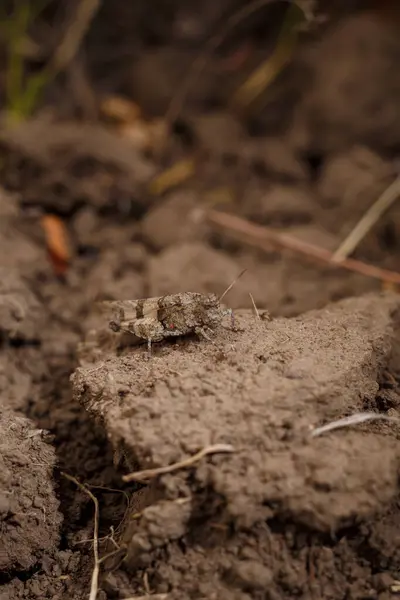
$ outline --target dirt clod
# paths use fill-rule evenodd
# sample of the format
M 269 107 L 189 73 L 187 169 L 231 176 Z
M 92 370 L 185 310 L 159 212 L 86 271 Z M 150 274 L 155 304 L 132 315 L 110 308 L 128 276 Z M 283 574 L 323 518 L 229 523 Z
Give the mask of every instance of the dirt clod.
M 231 455 L 213 457 L 179 473 L 161 476 L 155 484 L 161 499 L 143 510 L 143 517 L 127 528 L 123 541 L 128 544 L 127 564 L 134 569 L 155 559 L 157 573 L 164 559 L 159 548 L 169 547 L 168 570 L 162 574 L 174 593 L 197 594 L 211 576 L 223 598 L 237 598 L 240 590 L 262 589 L 266 580 L 281 598 L 284 584 L 279 575 L 286 560 L 287 578 L 294 565 L 293 542 L 284 541 L 285 557 L 267 558 L 257 547 L 259 535 L 268 544 L 278 543 L 285 522 L 308 532 L 317 545 L 324 545 L 325 536 L 367 521 L 372 527 L 380 511 L 389 509 L 398 492 L 397 474 L 400 458 L 396 438 L 366 427 L 311 439 L 310 431 L 319 424 L 362 409 L 363 404 L 377 395 L 379 375 L 392 354 L 392 339 L 398 327 L 399 304 L 397 296 L 368 296 L 330 306 L 297 319 L 262 322 L 246 311 L 237 313 L 237 332 L 222 327 L 214 340 L 227 358 L 215 363 L 216 347 L 203 341 L 183 340 L 172 346 L 161 343 L 149 366 L 144 348 L 126 349 L 120 357 L 104 354 L 96 372 L 91 368 L 80 367 L 72 377 L 76 398 L 93 414 L 101 417 L 116 448 L 123 447 L 129 462 L 144 468 L 163 466 L 177 461 L 212 443 L 230 443 L 236 451 Z M 171 558 L 171 546 L 176 553 L 182 543 L 191 559 L 192 577 L 188 580 L 178 558 Z M 255 548 L 252 558 L 237 562 L 233 557 L 243 545 L 242 536 Z M 305 594 L 310 583 L 297 579 L 287 584 L 292 591 L 300 585 Z
M 42 431 L 34 428 L 28 420 L 6 410 L 2 409 L 0 417 L 1 438 L 0 451 L 1 474 L 0 478 L 0 522 L 1 534 L 0 571 L 19 572 L 31 568 L 43 559 L 44 555 L 53 553 L 59 542 L 62 518 L 52 477 L 55 460 L 54 449 L 44 441 Z

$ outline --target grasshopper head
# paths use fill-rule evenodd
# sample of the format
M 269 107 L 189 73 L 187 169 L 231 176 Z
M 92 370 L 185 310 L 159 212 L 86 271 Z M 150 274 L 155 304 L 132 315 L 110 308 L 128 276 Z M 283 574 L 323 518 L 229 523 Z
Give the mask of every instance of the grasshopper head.
M 114 320 L 112 320 L 109 322 L 109 326 L 111 330 L 117 333 L 118 332 L 121 330 L 121 326 L 120 323 Z

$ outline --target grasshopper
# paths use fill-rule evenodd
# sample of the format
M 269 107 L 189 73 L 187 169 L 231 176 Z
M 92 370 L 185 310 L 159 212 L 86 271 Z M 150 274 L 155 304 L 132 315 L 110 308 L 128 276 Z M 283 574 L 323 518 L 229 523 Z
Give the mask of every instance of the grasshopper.
M 151 346 L 153 342 L 158 342 L 170 337 L 183 336 L 193 333 L 212 342 L 207 331 L 213 331 L 219 326 L 226 315 L 230 315 L 234 328 L 234 316 L 232 310 L 223 308 L 220 303 L 222 299 L 229 291 L 240 277 L 244 274 L 245 269 L 230 285 L 219 298 L 214 294 L 204 294 L 192 292 L 185 292 L 143 299 L 106 302 L 113 310 L 113 317 L 109 324 L 110 328 L 115 332 L 124 332 L 132 334 L 147 341 L 149 357 L 151 354 Z

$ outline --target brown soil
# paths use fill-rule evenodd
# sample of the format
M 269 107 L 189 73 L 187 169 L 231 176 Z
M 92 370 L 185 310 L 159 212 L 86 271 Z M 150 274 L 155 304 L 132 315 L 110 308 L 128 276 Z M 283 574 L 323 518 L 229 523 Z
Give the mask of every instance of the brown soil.
M 240 118 L 227 108 L 229 95 L 271 48 L 274 26 L 261 32 L 256 18 L 234 32 L 190 92 L 164 159 L 150 153 L 109 125 L 89 119 L 72 71 L 52 85 L 42 113 L 14 129 L 0 129 L 0 464 L 0 600 L 82 600 L 88 598 L 93 564 L 93 502 L 64 473 L 85 484 L 99 500 L 100 556 L 112 553 L 102 564 L 97 600 L 123 600 L 134 597 L 248 600 L 392 598 L 392 584 L 400 577 L 399 436 L 396 422 L 376 421 L 312 437 L 312 428 L 364 410 L 400 418 L 399 297 L 395 290 L 383 292 L 381 282 L 357 274 L 314 264 L 285 251 L 255 249 L 214 228 L 201 217 L 216 191 L 229 192 L 227 202 L 218 208 L 333 250 L 397 173 L 400 130 L 397 20 L 367 12 L 346 17 L 300 45 L 292 64 L 271 87 L 252 115 Z M 123 90 L 150 115 L 160 115 L 184 70 L 218 20 L 240 3 L 226 0 L 217 16 L 214 1 L 205 3 L 204 14 L 170 3 L 150 17 L 143 3 L 105 3 L 84 43 L 93 95 Z M 235 329 L 227 318 L 208 341 L 191 335 L 154 344 L 151 361 L 142 343 L 109 330 L 108 317 L 96 301 L 140 298 L 184 291 L 221 294 L 243 269 L 247 269 L 223 301 L 235 310 Z M 355 252 L 357 258 L 383 268 L 399 270 L 398 203 L 381 218 Z M 56 275 L 39 219 L 47 212 L 61 216 L 70 239 L 72 257 L 64 275 Z M 168 466 L 214 444 L 231 444 L 233 453 L 209 455 L 188 468 L 154 478 L 150 483 L 124 483 L 123 476 L 131 471 Z M 158 197 L 149 193 L 148 183 L 167 166 L 196 155 L 196 175 Z M 248 39 L 253 42 L 252 66 L 222 71 L 221 65 Z M 98 52 L 99 42 L 120 48 L 120 72 Z M 129 65 L 122 59 L 127 38 L 135 40 Z M 111 15 L 117 15 L 122 38 L 115 44 Z M 134 12 L 135 32 L 123 28 L 131 19 Z M 260 17 L 280 19 L 280 10 Z M 249 291 L 261 316 L 253 312 Z
M 154 480 L 138 521 L 127 518 L 120 541 L 127 546 L 125 564 L 132 573 L 147 566 L 151 582 L 158 592 L 170 592 L 171 598 L 201 598 L 292 597 L 296 595 L 333 598 L 376 593 L 373 573 L 383 566 L 364 564 L 362 581 L 351 584 L 334 563 L 347 562 L 349 553 L 361 568 L 362 557 L 342 532 L 366 522 L 364 544 L 397 496 L 397 475 L 400 457 L 398 443 L 389 426 L 334 434 L 312 440 L 310 430 L 317 425 L 376 404 L 380 374 L 389 362 L 398 325 L 399 297 L 366 296 L 291 320 L 278 319 L 271 323 L 257 318 L 249 311 L 237 316 L 237 331 L 221 328 L 213 343 L 191 340 L 159 345 L 150 364 L 142 347 L 125 349 L 118 355 L 104 351 L 91 366 L 78 368 L 72 378 L 75 396 L 93 416 L 101 418 L 115 448 L 123 450 L 127 465 L 159 467 L 178 461 L 204 447 L 216 444 L 232 444 L 235 454 L 200 462 L 194 469 Z M 343 540 L 337 549 L 331 537 L 334 533 Z M 302 539 L 308 542 L 299 556 Z

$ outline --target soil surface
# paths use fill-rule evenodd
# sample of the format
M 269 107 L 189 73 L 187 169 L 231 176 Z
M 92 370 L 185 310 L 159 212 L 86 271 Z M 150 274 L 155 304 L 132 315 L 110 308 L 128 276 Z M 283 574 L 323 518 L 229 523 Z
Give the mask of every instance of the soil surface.
M 400 406 L 399 296 L 396 287 L 380 280 L 242 237 L 206 218 L 210 208 L 265 226 L 333 253 L 365 212 L 397 177 L 400 140 L 399 21 L 390 1 L 384 9 L 340 1 L 320 29 L 305 32 L 289 63 L 252 106 L 240 111 L 231 101 L 235 91 L 273 51 L 283 14 L 281 8 L 266 6 L 229 34 L 192 86 L 162 147 L 159 126 L 184 74 L 209 37 L 242 4 L 237 1 L 205 2 L 201 14 L 193 3 L 157 2 L 157 10 L 120 1 L 103 3 L 70 66 L 49 85 L 40 108 L 28 119 L 10 128 L 4 112 L 0 138 L 0 600 L 81 600 L 89 598 L 93 569 L 94 497 L 98 503 L 100 570 L 97 600 L 126 600 L 132 598 L 258 600 L 308 599 L 357 600 L 394 598 L 400 578 L 399 426 Z M 110 329 L 110 302 L 189 292 L 221 295 L 235 281 L 222 303 L 232 309 L 210 330 L 154 341 L 150 359 L 145 340 Z M 400 265 L 399 203 L 384 213 L 355 250 L 353 258 L 396 273 Z M 32 38 L 43 53 L 28 60 L 27 73 L 35 72 L 56 41 L 60 15 L 49 8 L 32 28 Z M 123 93 L 136 117 L 117 125 L 104 117 L 104 100 Z M 367 411 L 377 419 L 321 432 L 318 427 Z M 6 106 L 7 60 L 0 52 L 0 92 Z M 143 478 L 127 474 L 168 467 L 170 471 Z
M 249 311 L 236 316 L 235 331 L 220 327 L 213 343 L 186 339 L 173 344 L 160 344 L 150 361 L 143 347 L 122 349 L 118 356 L 105 350 L 92 365 L 78 368 L 72 378 L 75 398 L 91 413 L 102 420 L 114 447 L 123 453 L 126 463 L 140 469 L 160 467 L 180 461 L 201 449 L 220 444 L 231 445 L 234 453 L 203 460 L 187 471 L 158 477 L 144 496 L 139 518 L 132 520 L 139 509 L 136 505 L 126 517 L 120 541 L 127 546 L 125 564 L 132 573 L 147 566 L 152 586 L 172 598 L 227 598 L 312 596 L 334 598 L 357 594 L 372 596 L 377 593 L 373 575 L 384 563 L 365 561 L 343 533 L 366 522 L 362 540 L 365 544 L 396 497 L 400 454 L 396 434 L 388 424 L 311 438 L 313 427 L 376 405 L 380 379 L 393 354 L 393 339 L 397 334 L 400 304 L 397 295 L 387 297 L 367 296 L 356 301 L 351 299 L 293 320 L 278 319 L 273 322 L 256 317 Z M 348 561 L 348 554 L 363 571 L 363 579 L 351 584 L 337 564 Z M 298 555 L 304 537 L 314 550 L 305 549 Z M 343 539 L 338 549 L 333 542 L 335 535 Z

